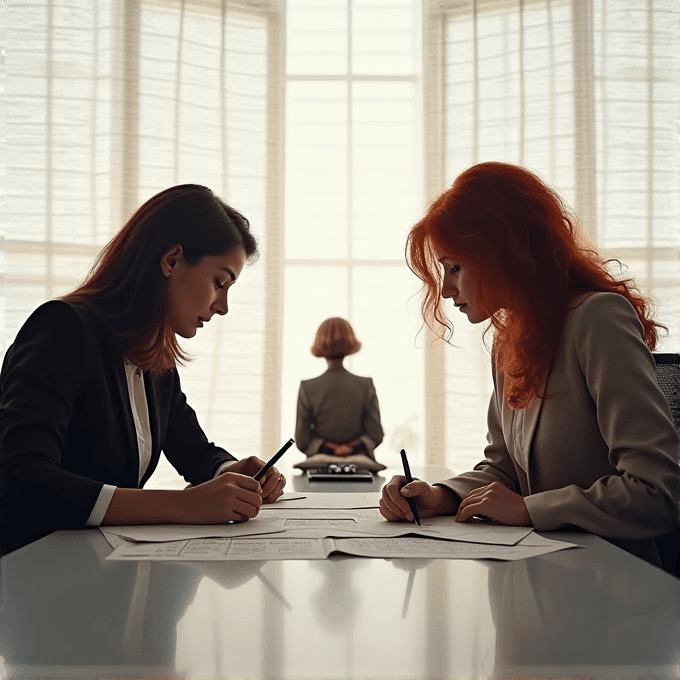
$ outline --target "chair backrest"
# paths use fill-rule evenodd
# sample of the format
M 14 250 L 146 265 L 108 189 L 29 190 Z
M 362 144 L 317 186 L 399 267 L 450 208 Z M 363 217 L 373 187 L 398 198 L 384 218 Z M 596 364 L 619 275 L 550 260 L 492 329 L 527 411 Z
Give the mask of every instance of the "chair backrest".
M 656 376 L 660 387 L 669 404 L 676 428 L 680 431 L 680 354 L 674 353 L 653 353 L 656 363 Z
M 680 431 L 680 354 L 672 353 L 653 353 L 656 363 L 656 376 L 661 389 L 669 403 L 676 428 Z M 680 529 L 660 537 L 655 540 L 661 563 L 662 568 L 680 579 Z

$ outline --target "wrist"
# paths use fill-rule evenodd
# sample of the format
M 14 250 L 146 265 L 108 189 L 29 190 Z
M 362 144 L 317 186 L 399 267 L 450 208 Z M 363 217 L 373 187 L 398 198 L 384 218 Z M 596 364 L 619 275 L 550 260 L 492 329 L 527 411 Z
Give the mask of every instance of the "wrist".
M 433 488 L 438 492 L 436 511 L 438 515 L 451 515 L 455 514 L 459 505 L 459 501 L 456 495 L 452 490 L 445 486 L 437 483 Z
M 112 498 L 101 524 L 106 525 L 170 524 L 184 522 L 186 502 L 190 500 L 190 491 L 133 489 L 117 488 Z

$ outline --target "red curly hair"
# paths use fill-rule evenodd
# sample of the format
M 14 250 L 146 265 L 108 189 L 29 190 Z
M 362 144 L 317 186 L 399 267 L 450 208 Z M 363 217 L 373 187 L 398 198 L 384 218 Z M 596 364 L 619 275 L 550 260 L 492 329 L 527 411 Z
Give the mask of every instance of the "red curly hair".
M 525 168 L 496 161 L 474 165 L 458 176 L 451 187 L 433 202 L 424 218 L 412 228 L 407 243 L 407 263 L 424 284 L 422 310 L 425 321 L 440 337 L 453 330 L 441 307 L 442 272 L 438 260 L 441 255 L 464 260 L 478 272 L 478 305 L 491 321 L 487 330 L 493 328 L 493 350 L 496 367 L 505 375 L 505 397 L 512 408 L 523 409 L 533 395 L 537 395 L 544 374 L 548 370 L 563 327 L 570 302 L 578 295 L 591 292 L 615 292 L 627 298 L 635 309 L 643 326 L 646 344 L 652 350 L 656 346 L 659 328 L 668 329 L 651 319 L 651 302 L 640 293 L 631 279 L 617 279 L 607 270 L 607 263 L 587 241 L 576 218 L 552 189 Z

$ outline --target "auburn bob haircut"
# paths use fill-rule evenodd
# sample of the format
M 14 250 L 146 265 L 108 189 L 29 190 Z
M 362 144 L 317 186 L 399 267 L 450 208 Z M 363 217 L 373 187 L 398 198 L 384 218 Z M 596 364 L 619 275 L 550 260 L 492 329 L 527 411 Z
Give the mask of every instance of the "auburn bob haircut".
M 361 347 L 361 343 L 356 338 L 354 332 L 349 322 L 342 318 L 337 317 L 333 317 L 323 321 L 317 332 L 313 346 L 311 348 L 311 353 L 315 356 L 330 359 L 341 359 L 347 356 L 358 352 Z
M 162 273 L 160 262 L 162 254 L 175 245 L 181 245 L 187 265 L 197 265 L 203 257 L 224 255 L 239 248 L 244 250 L 247 261 L 254 261 L 258 255 L 257 241 L 250 231 L 248 219 L 225 203 L 208 188 L 200 185 L 185 184 L 172 187 L 155 195 L 141 206 L 99 254 L 85 280 L 77 289 L 61 298 L 67 302 L 80 304 L 95 311 L 114 337 L 126 357 L 145 370 L 162 373 L 175 367 L 176 363 L 189 360 L 178 345 L 175 333 L 170 329 L 166 279 Z
M 656 345 L 658 328 L 666 328 L 650 319 L 651 305 L 629 278 L 617 279 L 608 269 L 608 265 L 618 260 L 604 260 L 587 241 L 574 214 L 570 212 L 558 195 L 535 175 L 520 166 L 488 161 L 474 166 L 458 176 L 451 187 L 433 202 L 422 220 L 412 228 L 407 243 L 407 261 L 411 269 L 424 282 L 422 308 L 424 321 L 441 337 L 453 331 L 441 307 L 442 274 L 439 255 L 463 260 L 478 272 L 478 306 L 491 318 L 488 330 L 493 328 L 493 350 L 496 366 L 505 375 L 505 397 L 513 408 L 523 408 L 540 387 L 542 376 L 547 371 L 562 330 L 570 302 L 580 294 L 600 291 L 617 293 L 629 300 L 636 310 L 644 329 L 646 345 L 652 350 Z

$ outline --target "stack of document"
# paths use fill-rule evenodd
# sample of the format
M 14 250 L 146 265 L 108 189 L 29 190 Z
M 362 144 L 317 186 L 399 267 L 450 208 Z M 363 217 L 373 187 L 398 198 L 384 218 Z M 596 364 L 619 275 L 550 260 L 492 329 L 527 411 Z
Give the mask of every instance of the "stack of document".
M 514 527 L 484 522 L 458 523 L 452 515 L 423 519 L 420 524 L 387 522 L 378 511 L 380 493 L 286 493 L 275 503 L 262 507 L 257 517 L 246 522 L 221 525 L 156 525 L 104 527 L 100 528 L 114 549 L 107 560 L 225 560 L 325 559 L 334 552 L 366 557 L 518 560 L 577 546 L 539 536 L 529 527 Z

